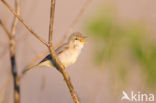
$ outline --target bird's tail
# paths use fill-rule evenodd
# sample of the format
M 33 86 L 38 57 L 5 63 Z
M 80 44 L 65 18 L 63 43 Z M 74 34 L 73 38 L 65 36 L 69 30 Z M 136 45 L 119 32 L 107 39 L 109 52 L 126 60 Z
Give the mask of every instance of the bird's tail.
M 35 68 L 40 64 L 36 64 L 36 65 L 29 67 L 23 70 L 21 74 L 19 74 L 18 79 L 19 81 L 22 77 L 23 79 L 24 74 L 25 74 L 30 70 Z
M 34 69 L 38 67 L 39 67 L 40 64 L 35 64 L 37 65 L 34 65 L 23 70 L 22 73 L 23 74 L 24 74 L 30 70 Z
M 29 67 L 23 70 L 22 74 L 24 74 L 30 70 L 37 68 L 46 67 L 53 67 L 53 65 L 50 60 L 48 60 L 46 61 L 40 62 L 40 63 Z

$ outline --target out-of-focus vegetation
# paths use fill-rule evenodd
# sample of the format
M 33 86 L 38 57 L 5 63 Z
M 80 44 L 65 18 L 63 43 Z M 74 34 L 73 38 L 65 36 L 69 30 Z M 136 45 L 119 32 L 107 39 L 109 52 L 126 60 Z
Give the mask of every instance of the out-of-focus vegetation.
M 122 22 L 122 20 L 119 20 L 116 14 L 118 14 L 117 13 L 116 9 L 112 9 L 111 6 L 109 7 L 98 11 L 95 13 L 94 11 L 94 15 L 89 18 L 89 20 L 87 19 L 86 23 L 85 28 L 90 35 L 95 41 L 96 39 L 95 46 L 96 44 L 95 51 L 95 62 L 98 66 L 102 64 L 104 64 L 108 67 L 112 68 L 113 72 L 115 72 L 122 81 L 126 81 L 126 77 L 129 72 L 129 70 L 133 70 L 140 69 L 145 77 L 147 82 L 146 83 L 151 85 L 149 86 L 156 86 L 156 44 L 151 41 L 150 36 L 151 35 L 148 31 L 146 27 L 145 23 L 141 22 Z M 139 78 L 143 79 L 143 77 Z

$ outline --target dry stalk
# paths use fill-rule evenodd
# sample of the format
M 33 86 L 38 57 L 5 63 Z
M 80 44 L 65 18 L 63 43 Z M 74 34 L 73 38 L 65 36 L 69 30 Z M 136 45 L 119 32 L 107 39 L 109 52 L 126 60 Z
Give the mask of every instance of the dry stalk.
M 14 36 L 16 32 L 16 28 L 18 23 L 18 20 L 16 16 L 14 16 L 13 23 L 12 22 L 11 32 L 12 36 Z M 20 4 L 19 0 L 15 0 L 15 7 L 17 15 L 20 15 Z
M 10 83 L 10 79 L 8 80 L 7 80 L 5 84 L 0 88 L 0 94 L 7 88 Z
M 10 46 L 9 44 L 10 48 L 10 57 L 12 72 L 14 87 L 14 103 L 20 103 L 19 100 L 20 100 L 19 95 L 19 85 L 17 81 L 17 73 L 16 64 L 15 60 L 16 62 L 15 57 L 15 41 L 14 37 L 10 34 L 3 22 L 1 20 L 0 24 L 6 33 L 9 39 L 10 44 L 9 42 Z
M 72 97 L 75 103 L 79 103 L 79 102 L 76 92 L 75 92 L 73 87 L 70 81 L 70 78 L 67 73 L 64 67 L 58 58 L 56 54 L 54 49 L 55 49 L 52 44 L 53 27 L 54 21 L 54 17 L 55 5 L 55 1 L 57 0 L 51 0 L 50 18 L 49 31 L 49 41 L 48 43 L 46 42 L 40 37 L 26 24 L 22 18 L 18 15 L 17 14 L 5 0 L 1 0 L 8 8 L 17 18 L 33 35 L 45 45 L 49 48 L 50 53 L 56 65 L 56 68 L 60 70 L 68 87 L 70 91 Z M 71 33 L 72 29 L 76 24 L 80 18 L 81 16 L 84 12 L 91 0 L 88 0 L 84 5 L 82 9 L 81 8 L 80 12 L 74 21 L 69 29 L 65 34 L 64 40 L 62 40 L 60 44 L 66 39 L 67 35 Z M 57 49 L 57 46 L 56 47 Z
M 11 36 L 8 30 L 2 21 L 0 19 L 0 24 L 3 29 L 6 33 L 10 41 L 11 37 Z
M 37 61 L 42 59 L 43 58 L 50 53 L 48 52 L 50 51 L 46 51 L 42 53 L 31 61 L 28 66 L 29 67 L 33 66 Z
M 63 38 L 59 43 L 54 46 L 54 49 L 58 48 L 60 46 L 64 43 L 68 36 L 72 31 L 74 27 L 79 21 L 81 17 L 84 13 L 88 7 L 92 0 L 87 0 L 83 6 L 82 7 L 78 14 L 69 28 L 65 34 Z M 48 51 L 46 51 L 42 53 L 30 62 L 29 67 L 31 66 L 39 60 L 40 60 L 44 57 L 50 52 Z
M 62 74 L 67 85 L 69 89 L 74 102 L 76 103 L 80 103 L 77 96 L 76 92 L 75 92 L 73 87 L 70 81 L 69 75 L 67 73 L 63 65 L 58 58 L 53 47 L 52 42 L 53 31 L 54 19 L 55 4 L 55 1 L 57 0 L 51 0 L 51 6 L 50 15 L 51 13 L 50 18 L 49 33 L 49 50 L 51 55 L 53 59 L 55 64 L 56 64 L 56 68 L 61 71 Z
M 12 23 L 12 25 L 10 35 L 11 36 L 10 41 L 10 56 L 12 71 L 13 78 L 14 88 L 14 103 L 20 103 L 20 86 L 19 81 L 17 81 L 18 74 L 17 71 L 16 61 L 15 52 L 15 48 L 16 44 L 15 43 L 15 39 L 14 34 L 15 36 L 16 29 L 18 22 L 18 20 L 15 15 Z M 20 15 L 20 5 L 19 0 L 15 0 L 15 7 L 17 15 Z
M 15 16 L 12 24 L 11 32 L 9 32 L 5 26 L 2 21 L 0 23 L 2 27 L 6 33 L 9 39 L 10 53 L 10 57 L 12 72 L 13 79 L 14 89 L 14 103 L 20 103 L 20 88 L 19 84 L 17 80 L 17 70 L 16 65 L 15 50 L 15 40 L 14 36 L 15 34 L 18 21 L 16 17 Z M 18 16 L 20 13 L 20 9 L 19 0 L 15 0 L 15 8 Z
M 7 7 L 11 12 L 14 16 L 16 16 L 19 21 L 26 27 L 29 31 L 30 32 L 39 40 L 48 47 L 49 46 L 47 42 L 43 40 L 40 36 L 31 29 L 19 15 L 14 11 L 11 7 L 5 0 L 1 0 Z

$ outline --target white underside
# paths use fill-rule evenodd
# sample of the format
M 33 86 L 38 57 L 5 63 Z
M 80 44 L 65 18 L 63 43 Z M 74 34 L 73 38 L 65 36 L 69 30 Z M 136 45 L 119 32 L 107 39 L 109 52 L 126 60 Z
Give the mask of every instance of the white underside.
M 72 64 L 75 63 L 75 62 L 77 59 L 80 53 L 80 51 L 77 51 L 70 49 L 65 51 L 59 55 L 58 56 L 59 59 L 64 66 L 67 67 Z M 42 67 L 52 67 L 53 66 L 50 60 L 47 60 L 41 63 L 40 64 L 39 66 Z
M 58 56 L 58 57 L 64 66 L 67 67 L 72 64 L 75 63 L 75 62 L 77 59 L 80 53 L 80 51 L 69 49 L 65 51 Z
M 67 67 L 72 64 L 75 63 L 75 62 L 77 59 L 80 53 L 82 48 L 83 48 L 83 44 L 81 43 L 76 43 L 79 44 L 75 46 L 77 47 L 73 48 L 67 49 L 62 52 L 63 53 L 58 54 L 58 57 L 62 64 L 66 67 Z M 50 60 L 47 60 L 43 62 L 38 66 L 47 67 L 52 67 L 53 66 Z

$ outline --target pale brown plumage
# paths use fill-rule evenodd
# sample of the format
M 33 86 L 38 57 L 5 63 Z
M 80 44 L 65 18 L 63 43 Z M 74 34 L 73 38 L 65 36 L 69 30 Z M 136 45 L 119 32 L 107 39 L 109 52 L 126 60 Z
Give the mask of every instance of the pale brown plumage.
M 65 43 L 56 49 L 55 51 L 58 56 L 58 57 L 64 66 L 67 67 L 72 64 L 76 61 L 80 53 L 82 48 L 83 48 L 84 44 L 84 39 L 87 37 L 81 36 L 83 35 L 79 32 L 74 32 L 69 38 L 67 42 L 68 43 Z M 52 58 L 50 54 L 46 56 L 40 63 L 35 65 L 31 67 L 29 67 L 22 72 L 25 73 L 27 71 L 37 67 L 51 67 L 55 66 L 55 65 Z

